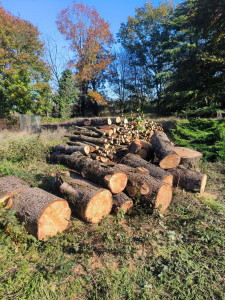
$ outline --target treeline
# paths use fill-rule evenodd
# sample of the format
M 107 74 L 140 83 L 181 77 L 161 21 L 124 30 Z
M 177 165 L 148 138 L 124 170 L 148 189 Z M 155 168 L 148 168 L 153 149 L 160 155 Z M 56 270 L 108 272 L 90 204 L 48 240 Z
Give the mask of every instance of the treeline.
M 143 7 L 136 8 L 135 17 L 129 17 L 126 23 L 122 23 L 117 37 L 121 47 L 116 46 L 113 51 L 114 40 L 111 33 L 109 24 L 102 19 L 95 9 L 79 3 L 74 2 L 58 14 L 57 19 L 58 28 L 67 41 L 74 57 L 68 61 L 64 61 L 57 50 L 57 41 L 54 46 L 49 40 L 44 43 L 40 41 L 38 29 L 29 22 L 14 16 L 0 5 L 0 116 L 8 115 L 10 112 L 50 114 L 56 117 L 67 118 L 75 115 L 98 114 L 101 107 L 110 107 L 124 112 L 139 109 L 149 112 L 168 113 L 199 109 L 205 107 L 225 109 L 225 0 L 187 0 L 175 6 L 172 1 L 162 2 L 157 8 L 148 0 Z

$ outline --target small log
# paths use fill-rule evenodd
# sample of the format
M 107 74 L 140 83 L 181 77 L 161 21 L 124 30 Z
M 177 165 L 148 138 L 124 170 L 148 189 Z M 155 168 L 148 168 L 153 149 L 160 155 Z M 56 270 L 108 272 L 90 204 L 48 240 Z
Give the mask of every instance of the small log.
M 188 169 L 196 170 L 199 166 L 199 162 L 203 155 L 203 154 L 195 150 L 189 148 L 181 147 L 174 147 L 175 151 L 181 158 L 180 164 L 182 165 Z
M 71 125 L 82 126 L 90 126 L 91 124 L 91 119 L 83 118 L 85 119 L 78 119 L 73 122 L 75 123 Z
M 74 135 L 78 135 L 81 134 L 85 136 L 94 137 L 99 137 L 99 134 L 95 132 L 91 131 L 83 130 L 74 130 L 73 133 Z
M 53 153 L 51 156 L 51 160 L 65 165 L 76 171 L 82 175 L 82 177 L 94 182 L 102 186 L 109 188 L 112 193 L 116 194 L 121 192 L 125 189 L 127 182 L 127 176 L 124 172 L 116 171 L 104 164 L 87 157 L 86 157 L 79 152 L 74 152 L 73 154 L 69 155 L 58 153 Z
M 74 152 L 78 152 L 78 151 L 85 155 L 88 155 L 90 152 L 90 147 L 88 145 L 80 146 L 70 146 L 62 145 L 58 145 L 55 147 L 55 151 L 64 153 L 68 154 L 72 154 Z
M 180 162 L 180 156 L 176 153 L 174 148 L 171 144 L 167 136 L 164 132 L 160 131 L 156 132 L 155 132 L 151 138 L 151 142 L 153 146 L 155 152 L 160 161 L 159 164 L 161 168 L 165 169 L 174 168 L 178 166 Z
M 112 210 L 117 214 L 118 213 L 120 209 L 124 211 L 124 213 L 127 213 L 133 206 L 133 200 L 126 195 L 126 194 L 122 192 L 113 196 L 113 206 Z
M 99 146 L 91 144 L 86 142 L 87 143 L 78 142 L 80 141 L 75 142 L 67 141 L 66 143 L 70 146 L 80 146 L 82 147 L 89 146 L 89 152 L 91 152 L 91 153 L 95 151 L 99 148 Z
M 112 124 L 112 122 L 110 118 L 93 118 L 95 119 L 91 119 L 91 125 L 94 126 L 110 125 Z
M 154 159 L 154 153 L 153 146 L 149 143 L 148 142 L 137 139 L 136 139 L 129 145 L 128 152 L 128 153 L 137 154 L 143 159 L 149 161 Z
M 59 189 L 64 198 L 67 199 L 73 212 L 77 213 L 81 218 L 87 222 L 92 223 L 99 223 L 103 218 L 109 214 L 112 208 L 113 202 L 112 195 L 109 190 L 100 187 L 96 185 L 91 182 L 84 179 L 76 173 L 72 172 L 66 172 L 65 174 L 61 174 L 59 178 L 57 178 L 57 182 L 60 182 L 60 186 Z
M 21 179 L 17 177 L 13 176 L 8 176 L 0 178 L 0 203 L 5 203 L 6 207 L 7 208 L 11 206 L 12 196 L 19 193 L 23 190 L 30 187 L 30 185 Z
M 207 175 L 199 172 L 195 172 L 191 170 L 187 169 L 183 166 L 179 166 L 176 168 L 167 170 L 172 174 L 173 174 L 174 178 L 173 184 L 175 187 L 178 186 L 187 190 L 199 192 L 201 194 L 205 193 L 204 192 L 207 180 Z
M 101 136 L 103 135 L 103 132 L 99 129 L 95 127 L 91 126 L 87 126 L 84 128 L 88 128 L 86 129 L 91 130 L 97 133 Z
M 146 161 L 137 155 L 133 154 L 128 154 L 122 159 L 121 163 L 133 167 L 142 167 L 148 170 L 149 174 L 153 177 L 171 185 L 172 187 L 173 185 L 173 175 L 157 166 Z
M 73 141 L 78 141 L 76 140 L 80 141 L 89 142 L 95 144 L 105 144 L 107 141 L 107 139 L 102 138 L 98 138 L 88 137 L 81 134 L 79 135 L 73 135 L 69 136 L 70 140 Z
M 41 189 L 37 188 L 28 188 L 17 194 L 12 197 L 12 201 L 10 209 L 15 210 L 20 220 L 25 222 L 25 226 L 28 231 L 29 232 L 40 240 L 44 240 L 46 236 L 53 236 L 60 232 L 64 231 L 67 227 L 70 219 L 71 211 L 68 204 L 66 200 L 62 199 L 51 194 Z

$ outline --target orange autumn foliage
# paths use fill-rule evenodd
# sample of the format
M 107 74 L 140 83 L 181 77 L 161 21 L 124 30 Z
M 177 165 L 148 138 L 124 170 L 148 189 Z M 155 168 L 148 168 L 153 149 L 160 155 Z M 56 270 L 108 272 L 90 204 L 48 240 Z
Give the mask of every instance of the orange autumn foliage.
M 100 104 L 106 105 L 107 103 L 103 96 L 101 94 L 97 92 L 92 90 L 88 90 L 88 95 L 90 98 L 90 99 L 95 101 L 96 102 Z

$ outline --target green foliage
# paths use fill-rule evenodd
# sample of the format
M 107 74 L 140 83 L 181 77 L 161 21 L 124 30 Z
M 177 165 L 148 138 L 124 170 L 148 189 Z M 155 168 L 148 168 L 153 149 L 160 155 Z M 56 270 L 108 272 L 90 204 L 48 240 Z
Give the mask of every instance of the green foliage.
M 204 154 L 204 159 L 213 161 L 218 160 L 225 161 L 225 122 L 222 120 L 211 120 L 195 119 L 191 119 L 188 121 L 180 121 L 176 126 L 176 128 L 171 130 L 173 134 L 173 140 L 177 145 L 196 149 Z

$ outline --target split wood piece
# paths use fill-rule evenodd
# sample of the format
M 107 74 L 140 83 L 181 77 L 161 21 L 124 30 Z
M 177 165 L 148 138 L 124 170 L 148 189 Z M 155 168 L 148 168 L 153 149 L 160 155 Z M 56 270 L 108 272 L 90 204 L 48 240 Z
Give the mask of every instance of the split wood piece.
M 113 169 L 102 163 L 92 159 L 83 155 L 79 152 L 76 152 L 70 155 L 67 155 L 59 153 L 53 153 L 50 158 L 57 163 L 61 163 L 73 169 L 82 175 L 82 177 L 100 185 L 109 188 L 112 193 L 115 194 L 122 192 L 125 188 L 127 183 L 127 176 L 124 172 L 116 171 Z
M 27 188 L 20 193 L 13 196 L 12 199 L 12 204 L 9 209 L 15 210 L 20 220 L 25 222 L 26 229 L 33 235 L 37 237 L 39 240 L 43 240 L 47 236 L 53 236 L 60 232 L 64 231 L 67 227 L 70 219 L 71 211 L 68 204 L 66 200 L 60 198 L 41 189 L 37 188 Z
M 122 159 L 121 163 L 128 165 L 132 167 L 142 167 L 148 170 L 149 174 L 153 177 L 171 185 L 172 187 L 173 185 L 173 175 L 157 166 L 151 163 L 146 161 L 139 156 L 134 154 L 130 154 L 132 153 L 128 154 Z
M 113 201 L 112 195 L 109 190 L 100 187 L 96 185 L 91 182 L 84 179 L 76 173 L 72 172 L 66 172 L 65 174 L 61 174 L 57 181 L 61 182 L 60 188 L 59 188 L 62 195 L 69 202 L 71 209 L 81 217 L 84 221 L 91 223 L 98 223 L 106 216 L 111 212 Z
M 126 195 L 125 193 L 121 192 L 121 193 L 114 195 L 113 196 L 113 206 L 112 210 L 117 214 L 118 213 L 120 209 L 124 211 L 124 213 L 127 213 L 133 206 L 133 200 Z
M 91 126 L 87 126 L 84 128 L 88 128 L 86 129 L 91 130 L 97 133 L 101 136 L 103 135 L 103 132 L 99 129 L 95 127 Z
M 182 165 L 188 169 L 190 169 L 194 170 L 199 167 L 199 162 L 203 155 L 203 154 L 195 150 L 189 148 L 181 147 L 174 147 L 174 148 L 176 152 L 181 158 L 180 164 Z
M 84 143 L 78 141 L 76 142 L 67 141 L 66 143 L 70 146 L 89 146 L 90 150 L 91 153 L 97 150 L 98 150 L 99 146 L 86 142 Z
M 0 178 L 0 203 L 2 203 L 4 202 L 6 206 L 6 208 L 9 208 L 12 204 L 12 196 L 19 193 L 23 190 L 29 187 L 30 187 L 30 185 L 21 179 L 17 177 L 13 176 L 8 176 Z
M 89 125 L 95 126 L 110 125 L 112 124 L 112 122 L 110 118 L 94 118 L 96 119 L 91 119 L 91 124 Z
M 139 198 L 155 208 L 159 208 L 160 206 L 160 211 L 163 212 L 167 209 L 171 202 L 172 198 L 172 186 L 169 184 L 155 178 L 146 173 L 146 168 L 133 168 L 125 165 L 119 164 L 115 166 L 114 165 L 114 169 L 122 171 L 126 173 L 128 177 L 128 183 L 126 189 L 126 191 L 130 197 L 135 197 L 133 198 L 139 199 Z M 144 194 L 140 188 L 141 183 L 143 187 L 151 188 L 151 193 L 147 193 L 147 189 L 145 188 L 145 192 Z M 138 186 L 138 194 L 136 191 Z
M 199 172 L 195 172 L 191 170 L 186 169 L 184 166 L 179 166 L 176 168 L 167 170 L 174 176 L 174 186 L 178 186 L 187 190 L 199 192 L 201 194 L 205 193 L 204 192 L 207 180 L 207 175 Z
M 159 164 L 161 168 L 165 169 L 174 168 L 178 166 L 180 162 L 180 156 L 176 153 L 174 148 L 171 144 L 167 136 L 164 132 L 158 131 L 159 132 L 155 132 L 151 138 L 151 142 L 154 148 L 156 155 L 159 159 L 160 160 Z
M 110 124 L 119 124 L 121 122 L 121 118 L 119 117 L 113 117 L 112 119 L 111 117 L 111 121 L 112 123 Z
M 154 159 L 154 153 L 153 146 L 149 143 L 148 142 L 137 139 L 130 144 L 128 149 L 128 153 L 137 154 L 143 159 L 149 161 Z
M 85 136 L 95 137 L 99 137 L 99 134 L 95 132 L 91 131 L 87 131 L 86 129 L 86 131 L 84 130 L 78 131 L 80 130 L 74 130 L 73 133 L 74 135 L 78 135 L 81 134 Z
M 88 155 L 90 152 L 90 147 L 88 145 L 82 146 L 70 146 L 62 145 L 58 145 L 55 147 L 55 151 L 64 153 L 68 154 L 72 154 L 74 152 L 78 152 L 78 151 L 85 155 Z
M 88 142 L 95 144 L 103 144 L 107 143 L 107 139 L 101 138 L 96 138 L 84 136 L 85 135 L 79 134 L 81 135 L 73 135 L 69 136 L 70 140 L 73 141 L 77 141 L 77 140 Z

